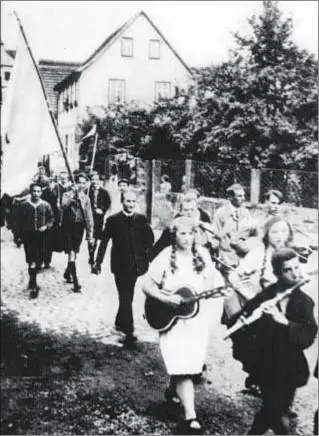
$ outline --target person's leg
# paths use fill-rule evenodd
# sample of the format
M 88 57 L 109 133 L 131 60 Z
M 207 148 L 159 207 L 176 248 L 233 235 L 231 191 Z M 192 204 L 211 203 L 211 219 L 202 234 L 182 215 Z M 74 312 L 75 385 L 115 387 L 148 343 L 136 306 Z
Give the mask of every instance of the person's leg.
M 24 234 L 24 248 L 27 262 L 29 266 L 28 269 L 29 277 L 29 281 L 28 288 L 30 291 L 30 298 L 37 298 L 39 293 L 39 287 L 37 284 L 37 263 L 39 260 L 39 255 L 38 253 L 40 248 L 38 243 L 39 241 L 38 235 L 34 233 L 30 234 Z
M 314 416 L 314 435 L 318 435 L 318 409 L 317 409 Z
M 271 427 L 274 433 L 280 435 L 286 435 L 290 434 L 290 420 L 288 415 L 288 411 L 293 401 L 295 392 L 295 388 L 283 386 L 279 386 L 273 393 L 271 400 L 268 407 L 270 412 L 270 421 Z
M 122 331 L 127 335 L 133 335 L 134 330 L 134 326 L 132 306 L 133 301 L 135 284 L 137 279 L 136 275 L 129 273 L 122 272 L 123 274 L 115 274 L 115 280 L 119 296 L 119 307 L 115 322 L 115 326 Z
M 76 264 L 76 253 L 73 251 L 71 251 L 69 257 L 70 255 L 70 272 L 74 283 L 73 292 L 79 293 L 80 292 L 82 287 L 79 283 L 77 275 Z
M 70 251 L 68 254 L 68 261 L 66 269 L 63 276 L 67 283 L 73 283 L 73 281 L 71 275 L 71 262 L 72 256 Z
M 97 239 L 94 239 L 94 242 L 92 244 L 88 242 L 89 261 L 90 266 L 92 267 L 94 264 L 95 253 L 97 245 Z
M 44 232 L 43 237 L 43 259 L 45 267 L 45 268 L 49 268 L 52 260 L 52 230 L 48 230 Z
M 201 426 L 197 419 L 195 408 L 195 393 L 193 381 L 190 376 L 174 376 L 175 381 L 176 385 L 176 391 L 184 409 L 185 420 L 190 431 L 195 431 L 201 432 Z

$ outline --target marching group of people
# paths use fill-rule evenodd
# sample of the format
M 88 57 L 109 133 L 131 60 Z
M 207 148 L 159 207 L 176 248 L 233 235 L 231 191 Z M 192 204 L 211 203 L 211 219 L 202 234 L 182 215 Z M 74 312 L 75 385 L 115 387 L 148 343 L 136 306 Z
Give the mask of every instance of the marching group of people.
M 277 434 L 289 434 L 289 410 L 297 388 L 307 383 L 310 373 L 304 350 L 314 343 L 318 328 L 314 315 L 314 303 L 309 295 L 302 263 L 308 260 L 294 248 L 294 235 L 291 225 L 280 215 L 279 204 L 282 200 L 282 193 L 273 189 L 266 195 L 267 209 L 262 222 L 255 220 L 245 205 L 245 189 L 239 183 L 231 186 L 226 190 L 230 200 L 215 212 L 213 219 L 198 206 L 199 194 L 193 189 L 185 193 L 180 202 L 180 209 L 169 226 L 155 242 L 154 234 L 144 215 L 137 212 L 137 193 L 131 189 L 127 180 L 119 179 L 121 210 L 111 209 L 112 200 L 107 190 L 102 187 L 99 175 L 92 172 L 90 179 L 83 173 L 76 174 L 72 184 L 66 174 L 61 174 L 58 180 L 48 178 L 41 171 L 30 187 L 30 192 L 15 199 L 13 208 L 15 219 L 12 225 L 15 241 L 23 243 L 30 276 L 29 287 L 31 299 L 39 296 L 37 274 L 43 265 L 49 269 L 53 251 L 64 251 L 68 256 L 64 277 L 67 283 L 72 283 L 74 293 L 82 292 L 75 263 L 85 233 L 88 244 L 89 262 L 92 274 L 100 274 L 108 243 L 112 240 L 111 265 L 119 297 L 119 306 L 115 321 L 115 329 L 125 334 L 124 343 L 130 345 L 136 342 L 132 306 L 137 278 L 145 274 L 143 290 L 147 298 L 156 300 L 174 314 L 186 303 L 176 290 L 186 283 L 194 292 L 194 297 L 212 289 L 224 289 L 224 305 L 221 322 L 230 329 L 240 321 L 244 322 L 259 309 L 260 315 L 257 320 L 232 334 L 233 356 L 243 364 L 243 369 L 247 374 L 246 387 L 258 391 L 262 399 L 262 408 L 256 415 L 249 434 L 263 434 L 270 428 Z M 164 396 L 174 407 L 181 407 L 184 412 L 184 433 L 189 434 L 202 434 L 203 430 L 195 411 L 195 383 L 205 366 L 209 332 L 210 317 L 209 306 L 203 301 L 197 301 L 197 309 L 192 317 L 177 316 L 169 328 L 159 332 L 161 351 L 170 382 Z

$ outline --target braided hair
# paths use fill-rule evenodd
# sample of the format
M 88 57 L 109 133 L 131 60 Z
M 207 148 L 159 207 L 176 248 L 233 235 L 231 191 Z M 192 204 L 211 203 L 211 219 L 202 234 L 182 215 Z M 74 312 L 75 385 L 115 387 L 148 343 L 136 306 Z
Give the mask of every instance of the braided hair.
M 173 224 L 171 231 L 171 244 L 170 265 L 170 270 L 173 275 L 177 269 L 176 254 L 177 248 L 177 244 L 176 235 L 177 229 L 176 225 Z M 204 267 L 205 269 L 205 264 L 204 260 L 198 251 L 196 243 L 194 239 L 191 250 L 193 257 L 192 261 L 193 265 L 194 271 L 198 274 L 203 271 Z M 195 231 L 195 225 L 193 225 L 192 230 Z

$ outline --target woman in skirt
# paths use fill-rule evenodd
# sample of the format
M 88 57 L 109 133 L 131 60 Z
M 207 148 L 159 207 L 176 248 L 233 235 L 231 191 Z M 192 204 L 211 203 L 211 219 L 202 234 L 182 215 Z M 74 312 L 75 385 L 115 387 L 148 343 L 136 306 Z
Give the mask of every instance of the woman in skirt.
M 174 294 L 174 290 L 183 285 L 191 286 L 196 294 L 212 288 L 224 286 L 224 281 L 220 273 L 216 270 L 208 252 L 204 247 L 198 246 L 195 242 L 196 226 L 193 219 L 185 217 L 179 217 L 173 221 L 171 229 L 172 234 L 171 245 L 167 247 L 155 258 L 150 267 L 143 289 L 145 294 L 156 299 L 170 306 L 178 306 L 183 299 L 178 295 Z M 194 379 L 201 373 L 206 353 L 208 343 L 209 317 L 207 301 L 201 300 L 199 304 L 199 311 L 195 317 L 187 319 L 178 319 L 168 331 L 160 333 L 160 348 L 167 371 L 171 378 L 170 387 L 166 392 L 166 398 L 175 402 L 180 400 L 184 409 L 185 417 L 185 429 L 188 434 L 202 434 L 202 429 L 196 415 L 195 406 Z

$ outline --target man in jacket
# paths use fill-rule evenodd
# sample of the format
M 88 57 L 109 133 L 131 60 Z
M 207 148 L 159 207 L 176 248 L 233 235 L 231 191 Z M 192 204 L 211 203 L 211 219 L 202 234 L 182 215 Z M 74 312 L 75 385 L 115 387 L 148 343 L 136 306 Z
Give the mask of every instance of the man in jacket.
M 218 209 L 215 214 L 212 225 L 212 229 L 216 237 L 211 240 L 214 249 L 218 249 L 220 260 L 224 263 L 219 265 L 220 270 L 226 278 L 230 270 L 223 265 L 229 265 L 230 268 L 235 268 L 238 266 L 240 259 L 246 255 L 257 241 L 258 229 L 257 222 L 252 217 L 248 209 L 244 206 L 245 196 L 245 191 L 243 186 L 236 183 L 228 188 L 226 191 L 229 196 L 229 201 Z
M 136 195 L 132 190 L 128 190 L 123 193 L 122 205 L 123 207 L 122 211 L 109 217 L 106 222 L 105 227 L 94 267 L 93 272 L 97 274 L 101 273 L 101 265 L 104 259 L 105 253 L 109 240 L 112 239 L 111 262 L 111 270 L 114 275 L 119 297 L 119 306 L 115 322 L 115 329 L 123 332 L 126 336 L 124 343 L 128 345 L 132 343 L 138 339 L 134 335 L 134 327 L 132 307 L 135 284 L 138 276 L 145 274 L 148 270 L 149 256 L 149 251 L 154 241 L 153 231 L 147 222 L 145 216 L 135 212 L 136 206 Z
M 45 201 L 41 199 L 42 189 L 41 185 L 38 183 L 34 183 L 30 185 L 30 189 L 31 197 L 19 205 L 18 212 L 17 211 L 19 232 L 21 234 L 25 252 L 26 260 L 29 266 L 28 272 L 30 277 L 29 282 L 28 289 L 30 289 L 30 298 L 37 298 L 39 293 L 39 287 L 36 280 L 37 274 L 37 266 L 41 265 L 44 259 L 47 240 L 47 234 L 53 225 L 54 221 L 54 218 L 51 206 Z
M 109 193 L 105 189 L 100 186 L 100 178 L 98 172 L 93 172 L 91 175 L 91 183 L 89 188 L 88 195 L 90 200 L 94 223 L 93 243 L 88 245 L 89 255 L 89 263 L 92 269 L 94 262 L 95 253 L 97 246 L 98 240 L 101 240 L 102 234 L 105 215 L 109 209 L 111 205 L 111 201 Z

